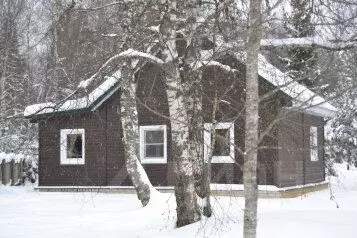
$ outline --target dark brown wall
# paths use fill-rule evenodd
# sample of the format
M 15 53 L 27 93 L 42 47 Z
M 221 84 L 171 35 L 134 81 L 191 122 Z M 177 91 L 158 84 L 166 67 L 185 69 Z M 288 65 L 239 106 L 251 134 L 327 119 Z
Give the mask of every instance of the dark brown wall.
M 215 90 L 217 90 L 218 105 L 215 120 L 218 122 L 230 122 L 234 121 L 235 144 L 236 148 L 235 155 L 236 164 L 212 164 L 212 181 L 218 183 L 243 183 L 243 157 L 239 150 L 244 152 L 244 144 L 245 134 L 244 136 L 245 116 L 244 106 L 245 100 L 245 66 L 233 58 L 228 56 L 223 62 L 233 68 L 238 69 L 238 73 L 234 74 L 227 74 L 218 68 L 212 67 L 206 69 L 203 73 L 203 101 L 204 123 L 212 123 L 212 117 L 213 105 L 212 100 L 215 94 Z M 264 148 L 258 150 L 258 184 L 275 184 L 275 176 L 274 171 L 275 165 L 278 160 L 277 141 L 277 131 L 274 125 L 260 143 Z M 259 107 L 259 132 L 264 132 L 276 118 L 280 109 L 288 100 L 287 96 L 279 92 L 271 95 L 260 102 Z M 262 78 L 259 78 L 259 93 L 262 97 L 276 88 Z
M 239 150 L 244 150 L 244 106 L 245 94 L 244 90 L 245 86 L 245 81 L 243 80 L 243 72 L 238 73 L 237 75 L 225 73 L 225 72 L 216 67 L 211 67 L 204 70 L 202 76 L 203 80 L 202 95 L 202 104 L 204 116 L 204 123 L 213 123 L 213 99 L 217 94 L 217 104 L 215 119 L 218 122 L 230 122 L 234 121 L 234 137 L 236 149 L 235 152 L 235 164 L 212 164 L 212 183 L 242 183 L 243 179 L 242 167 L 243 165 L 243 158 Z M 232 61 L 230 63 L 232 67 L 242 69 L 238 62 Z
M 94 186 L 115 185 L 129 185 L 131 184 L 126 171 L 122 141 L 122 130 L 120 116 L 120 93 L 116 92 L 101 106 L 94 112 L 71 113 L 53 116 L 40 121 L 39 140 L 40 176 L 39 185 L 44 186 L 67 185 L 67 186 L 80 185 Z M 71 128 L 76 129 L 81 128 L 85 128 L 85 165 L 60 165 L 60 129 L 69 129 Z
M 323 149 L 324 139 L 324 123 L 323 118 L 305 114 L 298 112 L 293 112 L 286 109 L 280 111 L 280 116 L 282 119 L 279 123 L 278 137 L 279 139 L 279 147 L 282 147 L 279 151 L 279 161 L 276 165 L 276 179 L 277 177 L 276 185 L 280 187 L 293 186 L 324 181 L 325 176 L 324 171 L 324 153 Z M 318 126 L 318 134 L 319 160 L 315 162 L 311 161 L 310 156 L 310 126 Z
M 71 112 L 61 115 L 54 115 L 40 121 L 39 149 L 40 165 L 40 186 L 71 185 L 130 185 L 131 183 L 126 172 L 123 147 L 122 142 L 122 129 L 120 115 L 120 97 L 119 92 L 116 92 L 102 105 L 94 112 Z M 138 117 L 140 125 L 145 125 L 166 124 L 168 131 L 168 164 L 146 164 L 144 166 L 152 183 L 159 186 L 174 185 L 173 170 L 171 151 L 171 136 L 170 123 L 168 119 L 169 114 L 166 91 L 161 72 L 151 65 L 146 65 L 144 69 L 145 73 L 137 75 Z M 85 165 L 60 165 L 60 129 L 76 129 L 81 128 L 85 128 Z
M 305 160 L 305 166 L 304 170 L 305 178 L 305 184 L 311 183 L 315 183 L 319 182 L 324 181 L 325 177 L 325 173 L 324 148 L 324 120 L 323 118 L 305 114 L 303 114 L 304 133 L 305 137 L 304 144 L 304 148 L 309 148 L 310 144 L 310 126 L 314 126 L 318 127 L 318 155 L 319 161 L 311 161 L 310 156 L 310 150 L 308 149 L 306 153 Z
M 137 82 L 137 101 L 139 125 L 167 125 L 167 164 L 145 164 L 144 167 L 147 172 L 149 178 L 152 183 L 159 186 L 174 185 L 173 162 L 171 152 L 171 127 L 169 119 L 169 110 L 167 98 L 166 88 L 162 71 L 157 67 L 151 64 L 147 64 L 136 76 Z
M 94 114 L 88 113 L 76 113 L 69 115 L 64 115 L 48 118 L 40 122 L 39 131 L 39 165 L 39 186 L 58 185 L 106 185 L 106 179 L 105 174 L 106 152 L 105 144 L 106 142 L 106 135 L 105 131 L 106 123 L 98 118 L 105 118 L 105 109 Z M 85 128 L 85 146 L 86 150 L 85 161 L 85 165 L 60 165 L 60 129 L 78 129 Z
M 40 185 L 131 185 L 126 172 L 122 142 L 122 131 L 120 115 L 120 92 L 116 92 L 102 105 L 94 112 L 78 112 L 52 116 L 40 121 Z M 322 161 L 316 162 L 309 162 L 309 152 L 301 149 L 309 146 L 309 125 L 319 125 L 319 146 L 323 141 L 323 122 L 321 118 L 295 113 L 271 128 L 260 144 L 263 148 L 258 150 L 258 183 L 263 184 L 275 184 L 279 186 L 289 186 L 320 181 L 323 176 Z M 235 164 L 212 164 L 212 183 L 243 183 L 243 158 L 239 151 L 244 149 L 244 132 L 245 68 L 237 61 L 229 57 L 225 63 L 239 70 L 236 74 L 227 74 L 214 67 L 203 70 L 202 99 L 205 123 L 212 123 L 212 99 L 216 89 L 219 102 L 215 119 L 219 122 L 235 122 L 235 144 L 237 149 L 235 153 Z M 148 64 L 136 75 L 137 85 L 137 100 L 139 125 L 148 125 L 163 124 L 167 125 L 168 149 L 168 164 L 148 164 L 144 165 L 152 184 L 161 186 L 174 185 L 173 163 L 171 152 L 171 132 L 167 97 L 163 75 L 158 68 Z M 86 135 L 86 160 L 85 165 L 60 165 L 59 145 L 60 129 L 84 128 Z M 260 125 L 259 129 L 262 134 L 276 118 L 281 108 L 289 101 L 285 95 L 278 93 L 262 101 L 259 106 Z M 275 88 L 260 77 L 260 93 L 261 97 Z M 323 159 L 323 149 L 318 156 Z M 284 148 L 278 151 L 278 146 Z

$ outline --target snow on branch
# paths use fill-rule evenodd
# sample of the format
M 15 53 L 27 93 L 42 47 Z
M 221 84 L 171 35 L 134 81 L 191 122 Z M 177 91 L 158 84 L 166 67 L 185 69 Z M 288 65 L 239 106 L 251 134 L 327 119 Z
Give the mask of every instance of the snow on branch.
M 294 46 L 314 46 L 326 49 L 333 50 L 341 50 L 350 48 L 355 47 L 357 47 L 357 39 L 346 40 L 346 41 L 329 40 L 317 37 L 303 37 L 301 38 L 293 38 L 271 39 L 262 39 L 261 42 L 261 46 L 266 48 L 271 47 Z
M 219 67 L 221 69 L 227 72 L 237 72 L 237 70 L 232 68 L 229 66 L 221 63 L 217 61 L 212 60 L 208 61 L 203 61 L 197 62 L 191 65 L 193 70 L 198 70 L 202 68 L 202 67 L 213 66 Z
M 151 62 L 159 64 L 164 64 L 164 61 L 155 56 L 148 53 L 141 52 L 133 49 L 129 49 L 127 50 L 122 52 L 116 55 L 115 55 L 109 59 L 102 65 L 98 71 L 89 78 L 80 82 L 78 86 L 78 88 L 82 89 L 86 89 L 98 76 L 109 64 L 115 60 L 127 58 L 140 58 L 145 59 Z
M 101 34 L 101 36 L 106 37 L 118 37 L 118 34 L 112 33 L 108 34 Z

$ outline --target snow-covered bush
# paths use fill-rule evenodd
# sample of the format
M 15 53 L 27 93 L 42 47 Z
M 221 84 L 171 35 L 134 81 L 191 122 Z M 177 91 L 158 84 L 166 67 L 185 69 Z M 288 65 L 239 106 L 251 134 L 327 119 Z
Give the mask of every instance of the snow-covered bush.
M 28 159 L 24 161 L 23 171 L 23 175 L 22 182 L 23 183 L 29 182 L 34 183 L 37 181 L 38 177 L 38 162 L 31 159 Z
M 22 175 L 19 182 L 14 185 L 19 185 L 23 184 L 27 182 L 35 183 L 37 181 L 38 175 L 38 164 L 37 157 L 35 156 L 26 155 L 22 154 L 8 153 L 0 152 L 0 162 L 1 164 L 3 160 L 5 163 L 9 163 L 14 160 L 15 164 L 23 163 L 22 164 Z
M 327 124 L 327 138 L 326 157 L 327 161 L 334 161 L 338 163 L 346 162 L 351 165 L 353 164 L 357 167 L 357 117 L 356 113 L 357 105 L 357 100 L 353 98 L 346 98 L 345 102 L 341 104 L 339 112 L 333 120 Z

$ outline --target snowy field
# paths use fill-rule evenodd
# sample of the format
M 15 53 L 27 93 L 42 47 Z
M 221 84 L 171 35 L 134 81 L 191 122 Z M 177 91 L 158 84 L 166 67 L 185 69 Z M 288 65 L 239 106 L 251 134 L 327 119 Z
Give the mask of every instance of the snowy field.
M 215 213 L 212 218 L 203 220 L 195 224 L 178 229 L 174 229 L 175 219 L 175 203 L 173 195 L 165 194 L 155 197 L 147 207 L 142 208 L 135 195 L 106 194 L 90 193 L 44 193 L 34 192 L 31 186 L 23 187 L 0 187 L 0 238 L 11 237 L 49 237 L 53 238 L 60 237 L 189 237 L 242 237 L 242 219 L 244 203 L 242 198 L 214 197 L 214 209 Z M 313 237 L 334 238 L 338 237 L 353 238 L 357 237 L 356 225 L 357 217 L 357 171 L 343 171 L 339 165 L 340 178 L 331 180 L 332 186 L 332 193 L 335 197 L 335 201 L 330 201 L 330 190 L 322 191 L 293 199 L 260 199 L 259 204 L 259 214 L 258 237 L 263 238 L 300 238 Z

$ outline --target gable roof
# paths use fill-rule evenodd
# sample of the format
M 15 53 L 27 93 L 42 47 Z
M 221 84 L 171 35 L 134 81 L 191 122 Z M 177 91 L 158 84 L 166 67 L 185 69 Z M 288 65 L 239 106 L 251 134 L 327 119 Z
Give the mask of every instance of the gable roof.
M 79 98 L 65 101 L 63 104 L 58 105 L 52 102 L 36 104 L 26 107 L 24 114 L 25 117 L 29 117 L 38 115 L 49 114 L 60 112 L 73 111 L 89 109 L 94 110 L 97 108 L 105 101 L 116 91 L 119 89 L 120 70 L 118 71 L 110 77 L 106 77 L 106 80 L 86 96 Z
M 287 75 L 269 63 L 263 55 L 259 55 L 258 74 L 278 88 L 287 95 L 292 98 L 293 102 L 291 109 L 296 110 L 301 110 L 308 113 L 319 116 L 326 117 L 332 117 L 337 111 L 337 109 L 323 98 L 309 89 L 305 86 L 297 82 Z
M 287 95 L 293 99 L 293 105 L 289 109 L 303 111 L 307 113 L 323 117 L 331 117 L 336 113 L 337 109 L 323 98 L 312 91 L 305 86 L 295 81 L 285 73 L 284 73 L 269 63 L 263 55 L 259 55 L 258 74 Z M 24 114 L 25 117 L 29 117 L 46 114 L 50 114 L 60 112 L 80 110 L 94 110 L 100 106 L 104 102 L 116 91 L 120 88 L 119 83 L 120 76 L 120 71 L 117 71 L 111 76 L 106 77 L 106 80 L 90 93 L 84 97 L 76 99 L 68 100 L 59 106 L 52 102 L 46 103 L 36 104 L 26 107 Z M 238 59 L 245 56 L 237 52 L 235 55 Z

